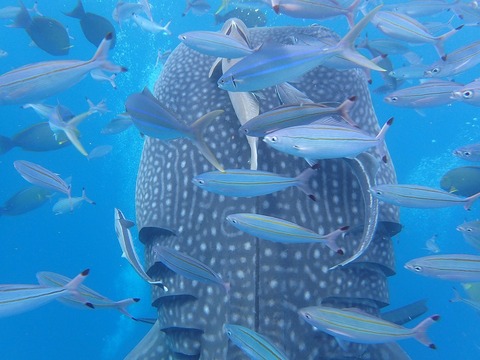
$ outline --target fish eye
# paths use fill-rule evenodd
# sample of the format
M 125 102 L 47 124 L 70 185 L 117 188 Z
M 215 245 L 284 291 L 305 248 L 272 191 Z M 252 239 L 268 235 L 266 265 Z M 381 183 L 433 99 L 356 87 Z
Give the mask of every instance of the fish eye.
M 396 102 L 398 99 L 398 97 L 397 96 L 393 96 L 390 98 L 392 102 Z
M 466 230 L 468 232 L 473 232 L 473 228 L 469 227 L 467 227 Z
M 462 97 L 465 99 L 469 99 L 473 97 L 474 93 L 474 92 L 470 90 L 465 90 L 467 91 L 462 92 Z
M 231 222 L 235 224 L 239 222 L 235 219 L 231 219 Z
M 187 37 L 184 35 L 182 35 L 180 36 L 181 40 L 186 40 Z
M 293 147 L 298 150 L 299 148 L 300 150 L 300 146 L 298 145 L 294 145 Z
M 468 151 L 464 151 L 463 153 L 463 157 L 464 156 L 468 157 L 472 154 Z
M 304 315 L 306 319 L 311 319 L 312 317 L 309 313 L 305 313 Z
M 422 267 L 417 265 L 412 268 L 417 272 L 421 272 L 422 271 Z
M 431 71 L 431 73 L 435 74 L 440 73 L 440 68 L 433 68 Z
M 278 140 L 279 139 L 275 136 L 273 136 L 270 138 L 271 142 L 277 142 Z
M 375 193 L 377 195 L 382 195 L 382 191 L 378 190 L 376 190 Z
M 229 330 L 225 333 L 229 336 L 233 335 L 231 334 L 233 333 Z
M 204 185 L 205 183 L 205 181 L 201 179 L 197 179 L 197 183 L 200 185 Z
M 248 134 L 249 130 L 247 129 L 243 129 L 243 132 L 246 134 Z

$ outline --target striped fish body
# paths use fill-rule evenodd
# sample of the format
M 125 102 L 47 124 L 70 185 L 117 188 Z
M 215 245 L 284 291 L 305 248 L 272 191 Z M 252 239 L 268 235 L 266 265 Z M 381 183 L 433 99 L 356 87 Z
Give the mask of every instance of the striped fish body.
M 425 72 L 425 77 L 449 77 L 463 72 L 480 63 L 480 41 L 476 41 L 447 54 L 446 59 L 440 59 L 430 66 Z
M 259 360 L 288 360 L 285 354 L 274 346 L 271 342 L 262 335 L 248 328 L 239 325 L 225 324 L 224 329 L 230 340 L 252 359 Z
M 240 127 L 240 132 L 246 135 L 259 137 L 263 137 L 268 133 L 277 130 L 289 127 L 303 125 L 311 123 L 322 117 L 332 114 L 341 114 L 345 116 L 348 110 L 353 104 L 352 98 L 347 100 L 338 107 L 334 108 L 318 104 L 284 105 L 263 113 L 250 120 L 245 124 Z
M 168 268 L 176 273 L 189 279 L 208 284 L 219 285 L 225 288 L 226 292 L 228 293 L 230 285 L 221 278 L 221 276 L 208 266 L 196 259 L 183 253 L 171 248 L 160 246 L 155 249 L 156 259 L 164 264 Z
M 81 298 L 78 292 L 78 288 L 84 280 L 90 271 L 87 269 L 82 272 L 69 282 L 62 287 L 54 286 L 32 285 L 15 284 L 9 285 L 0 285 L 0 317 L 13 315 L 31 310 L 39 307 L 60 297 L 67 295 L 78 296 L 80 301 Z M 82 303 L 91 307 L 91 303 Z
M 108 52 L 113 34 L 108 34 L 98 48 L 94 56 L 89 61 L 72 60 L 58 60 L 31 64 L 15 69 L 0 76 L 0 105 L 35 102 L 46 98 L 68 89 L 80 81 L 91 71 L 97 69 L 101 69 L 112 72 L 122 72 L 127 70 L 124 68 L 110 63 L 107 59 Z
M 343 232 L 339 231 L 331 238 L 327 235 L 323 236 L 313 231 L 300 226 L 294 223 L 281 219 L 269 216 L 247 213 L 238 213 L 227 216 L 227 221 L 235 227 L 249 234 L 259 238 L 275 242 L 291 244 L 302 243 L 323 243 L 330 247 L 333 251 L 339 251 L 339 247 L 335 242 L 335 238 Z
M 432 255 L 411 260 L 405 264 L 405 268 L 420 275 L 447 280 L 463 282 L 475 282 L 480 281 L 480 256 L 464 254 L 448 254 L 444 255 Z
M 402 89 L 394 92 L 385 97 L 383 100 L 389 104 L 401 107 L 405 107 L 420 108 L 445 105 L 453 102 L 456 99 L 452 99 L 452 92 L 456 91 L 462 88 L 465 85 L 449 81 L 437 80 L 427 81 L 417 86 Z
M 379 145 L 382 141 L 374 136 L 369 135 L 359 129 L 344 125 L 314 123 L 309 125 L 296 126 L 278 130 L 270 133 L 264 137 L 264 141 L 270 146 L 282 152 L 301 157 L 312 159 L 329 159 L 346 157 L 351 158 L 367 150 L 372 147 Z
M 306 185 L 301 175 L 314 172 L 314 169 L 308 169 L 295 178 L 290 177 L 286 177 L 269 172 L 255 170 L 239 169 L 228 169 L 223 172 L 215 171 L 201 174 L 194 177 L 193 182 L 194 184 L 204 190 L 221 195 L 237 197 L 251 197 L 269 194 L 294 186 L 299 187 L 302 191 L 307 192 Z
M 387 203 L 399 206 L 417 208 L 438 208 L 463 205 L 465 209 L 469 209 L 472 204 L 480 195 L 480 193 L 471 196 L 467 198 L 460 197 L 445 191 L 437 189 L 416 185 L 390 184 L 385 184 L 372 187 L 369 191 L 378 199 Z
M 222 33 L 210 31 L 192 31 L 179 35 L 179 39 L 189 47 L 203 54 L 218 57 L 232 59 L 243 57 L 251 54 L 253 50 L 243 43 L 231 36 Z
M 303 319 L 318 329 L 327 333 L 339 339 L 357 343 L 372 344 L 390 342 L 414 337 L 421 342 L 430 347 L 434 347 L 423 332 L 422 335 L 426 338 L 422 338 L 417 334 L 417 330 L 424 322 L 426 327 L 438 319 L 438 316 L 433 316 L 425 320 L 414 329 L 410 329 L 368 314 L 355 309 L 340 309 L 322 306 L 314 306 L 301 309 L 299 313 Z
M 71 190 L 69 185 L 62 179 L 59 176 L 35 163 L 30 162 L 22 160 L 18 160 L 13 163 L 15 168 L 25 180 L 35 185 L 48 189 L 64 193 L 70 198 L 70 194 Z
M 59 287 L 47 287 L 40 285 L 29 285 L 18 284 L 14 285 L 0 285 L 0 317 L 13 315 L 35 309 L 56 299 L 66 294 L 66 289 Z

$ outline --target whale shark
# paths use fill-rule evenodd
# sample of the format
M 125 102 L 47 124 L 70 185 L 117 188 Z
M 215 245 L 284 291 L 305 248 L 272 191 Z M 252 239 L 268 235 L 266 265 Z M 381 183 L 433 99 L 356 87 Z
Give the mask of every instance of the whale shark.
M 169 290 L 152 285 L 152 304 L 157 310 L 157 321 L 145 338 L 125 359 L 171 359 L 240 360 L 248 357 L 227 338 L 223 324 L 241 325 L 265 336 L 290 359 L 410 359 L 397 343 L 369 345 L 349 343 L 340 345 L 333 337 L 315 329 L 300 318 L 296 312 L 302 307 L 322 305 L 344 308 L 358 308 L 375 316 L 390 303 L 387 278 L 395 274 L 394 252 L 391 238 L 400 231 L 398 208 L 370 199 L 365 184 L 397 183 L 392 161 L 383 162 L 382 157 L 389 152 L 385 149 L 374 149 L 353 159 L 331 159 L 318 161 L 309 183 L 317 201 L 310 199 L 296 189 L 291 188 L 268 195 L 246 198 L 236 198 L 206 192 L 191 183 L 194 176 L 214 169 L 191 142 L 182 139 L 166 142 L 146 136 L 136 183 L 136 221 L 139 231 L 138 236 L 145 249 L 145 267 L 149 276 L 160 279 Z M 205 113 L 219 109 L 225 111 L 204 133 L 205 141 L 225 169 L 250 169 L 250 149 L 247 138 L 238 131 L 240 125 L 227 93 L 216 85 L 222 74 L 220 66 L 209 75 L 216 58 L 198 53 L 181 43 L 170 55 L 154 87 L 153 95 L 183 122 L 191 124 Z M 377 134 L 380 128 L 372 103 L 365 74 L 361 69 L 339 70 L 318 66 L 291 84 L 314 102 L 341 103 L 352 96 L 357 97 L 349 116 L 367 134 Z M 265 241 L 242 232 L 228 224 L 226 216 L 240 212 L 249 212 L 281 218 L 325 235 L 346 224 L 350 229 L 338 242 L 346 254 L 340 255 L 319 244 L 287 244 Z M 202 262 L 220 274 L 231 285 L 228 293 L 221 287 L 188 279 L 174 272 L 160 262 L 156 254 L 159 247 L 172 247 Z M 296 35 L 339 40 L 335 32 L 320 26 L 296 27 L 248 28 L 249 41 L 254 48 L 266 42 L 289 44 Z M 260 141 L 258 145 L 258 169 L 293 177 L 299 174 L 308 166 L 304 159 L 277 152 Z M 276 89 L 272 87 L 255 92 L 262 113 L 281 105 Z

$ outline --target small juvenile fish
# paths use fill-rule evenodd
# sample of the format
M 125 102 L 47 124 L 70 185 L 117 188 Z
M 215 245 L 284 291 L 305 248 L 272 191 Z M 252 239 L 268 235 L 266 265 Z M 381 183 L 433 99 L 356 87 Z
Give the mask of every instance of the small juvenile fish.
M 108 145 L 100 145 L 91 150 L 87 157 L 89 161 L 90 160 L 95 159 L 103 157 L 107 155 L 112 151 L 113 147 L 114 146 Z
M 479 219 L 474 221 L 466 222 L 456 227 L 457 231 L 461 232 L 466 242 L 478 249 L 480 250 L 480 223 Z
M 253 53 L 254 50 L 250 48 L 245 44 L 231 36 L 219 32 L 209 31 L 192 31 L 179 35 L 179 38 L 186 46 L 203 54 L 216 57 L 232 59 L 243 57 Z
M 112 135 L 120 133 L 126 130 L 131 126 L 133 125 L 133 123 L 131 118 L 127 113 L 125 116 L 122 114 L 118 114 L 116 118 L 112 119 L 108 124 L 104 126 L 100 132 L 104 135 Z
M 431 238 L 427 239 L 425 244 L 425 248 L 432 253 L 436 253 L 435 254 L 440 252 L 440 249 L 437 243 L 438 234 L 434 234 Z
M 102 308 L 112 308 L 117 310 L 131 319 L 136 320 L 127 310 L 127 307 L 132 304 L 141 300 L 137 298 L 130 298 L 118 301 L 113 301 L 82 284 L 77 288 L 80 298 L 86 300 L 93 305 L 95 309 Z M 47 287 L 64 287 L 73 280 L 57 273 L 43 271 L 36 274 L 37 279 L 40 285 Z M 85 305 L 83 301 L 79 301 L 79 297 L 69 294 L 57 298 L 58 301 L 71 306 L 84 309 Z
M 292 186 L 296 186 L 310 198 L 315 201 L 315 197 L 308 184 L 310 177 L 314 175 L 316 170 L 308 168 L 294 178 L 278 175 L 274 173 L 255 170 L 239 169 L 229 169 L 222 172 L 217 171 L 204 173 L 196 176 L 192 180 L 195 185 L 204 190 L 221 195 L 237 197 L 251 197 L 269 194 L 285 189 Z
M 423 276 L 447 280 L 462 282 L 475 282 L 480 281 L 480 256 L 465 254 L 447 254 L 445 255 L 434 255 L 413 259 L 407 262 L 404 267 L 408 270 Z
M 386 132 L 390 127 L 393 122 L 393 117 L 384 124 L 377 136 L 371 136 L 360 129 L 349 126 L 345 124 L 336 124 L 329 122 L 324 123 L 320 121 L 307 125 L 290 127 L 271 132 L 263 140 L 270 146 L 279 151 L 308 159 L 329 159 L 346 157 L 352 158 L 372 147 L 383 145 Z
M 79 302 L 87 306 L 93 308 L 92 304 L 83 301 L 78 291 L 79 287 L 89 273 L 89 269 L 86 269 L 65 285 L 61 287 L 57 286 L 27 285 L 20 284 L 8 285 L 0 285 L 0 317 L 8 316 L 28 311 L 37 308 L 63 296 L 76 296 Z
M 319 119 L 328 115 L 337 114 L 341 116 L 352 126 L 357 126 L 350 117 L 349 112 L 354 104 L 356 97 L 354 96 L 347 99 L 337 107 L 331 107 L 321 104 L 312 103 L 304 104 L 296 104 L 284 105 L 265 112 L 253 118 L 240 127 L 239 131 L 244 134 L 251 136 L 262 137 L 273 131 L 289 127 L 309 124 Z
M 345 226 L 335 230 L 328 234 L 322 235 L 291 222 L 281 219 L 273 217 L 256 214 L 244 213 L 230 214 L 226 217 L 227 221 L 235 227 L 253 236 L 270 241 L 289 244 L 302 243 L 322 243 L 326 245 L 333 251 L 343 256 L 343 250 L 336 244 L 336 239 L 347 231 L 349 227 Z
M 453 151 L 453 155 L 454 155 L 464 160 L 475 162 L 479 162 L 480 160 L 480 143 L 476 144 L 472 144 L 463 146 L 458 148 Z
M 387 203 L 399 206 L 417 208 L 438 208 L 462 205 L 467 210 L 469 210 L 475 200 L 476 200 L 480 197 L 480 193 L 464 198 L 442 190 L 416 185 L 384 184 L 372 187 L 370 190 L 373 196 L 377 197 L 378 199 Z
M 425 81 L 419 85 L 395 91 L 384 98 L 385 102 L 391 105 L 402 107 L 421 108 L 431 107 L 449 104 L 455 101 L 451 96 L 452 92 L 456 91 L 462 88 L 465 85 L 449 81 L 439 80 L 432 80 L 430 81 Z
M 49 170 L 46 169 L 37 164 L 30 162 L 22 160 L 18 160 L 13 163 L 15 168 L 20 174 L 24 179 L 32 184 L 37 185 L 44 188 L 64 193 L 71 199 L 71 187 L 62 179 L 57 175 Z
M 159 246 L 154 249 L 157 260 L 163 263 L 168 268 L 176 273 L 189 279 L 199 281 L 208 284 L 214 284 L 222 286 L 228 294 L 230 288 L 230 284 L 222 280 L 221 276 L 208 266 L 196 259 L 190 256 L 171 248 Z
M 466 304 L 471 307 L 477 311 L 480 311 L 480 302 L 470 299 L 462 297 L 456 289 L 454 287 L 454 298 L 451 299 L 450 302 L 462 302 Z
M 146 87 L 142 93 L 134 93 L 128 97 L 125 104 L 126 112 L 130 115 L 135 126 L 139 129 L 142 134 L 162 140 L 170 140 L 178 138 L 186 138 L 192 142 L 212 165 L 219 170 L 223 172 L 223 168 L 207 145 L 203 138 L 203 132 L 214 119 L 224 112 L 222 110 L 215 110 L 204 115 L 191 125 L 187 125 L 179 121 L 176 116 L 163 106 Z
M 287 356 L 281 351 L 271 344 L 271 342 L 262 335 L 248 328 L 239 325 L 225 324 L 224 327 L 225 332 L 231 341 L 252 359 L 259 360 L 288 360 Z
M 54 205 L 52 209 L 55 215 L 65 214 L 72 211 L 81 206 L 84 201 L 90 203 L 88 204 L 96 205 L 96 203 L 87 197 L 85 190 L 83 188 L 81 197 L 77 197 L 65 198 L 58 200 Z
M 413 338 L 431 349 L 436 349 L 436 347 L 427 336 L 426 331 L 432 324 L 440 319 L 440 315 L 434 315 L 425 319 L 412 329 L 398 325 L 369 314 L 357 309 L 341 309 L 323 306 L 314 306 L 301 309 L 299 311 L 300 316 L 307 322 L 316 328 L 333 336 L 341 341 L 344 340 L 357 343 L 368 344 L 385 343 L 409 338 Z
M 152 285 L 157 285 L 163 288 L 164 291 L 168 291 L 168 288 L 160 281 L 156 281 L 150 278 L 150 277 L 145 271 L 141 264 L 137 254 L 134 246 L 132 237 L 129 228 L 134 226 L 133 222 L 126 219 L 123 213 L 118 208 L 114 208 L 114 226 L 115 230 L 122 252 L 122 257 L 126 258 L 127 260 L 140 277 Z
M 186 0 L 186 6 L 182 14 L 182 16 L 186 16 L 187 13 L 191 10 L 193 14 L 199 16 L 207 13 L 212 8 L 206 0 Z

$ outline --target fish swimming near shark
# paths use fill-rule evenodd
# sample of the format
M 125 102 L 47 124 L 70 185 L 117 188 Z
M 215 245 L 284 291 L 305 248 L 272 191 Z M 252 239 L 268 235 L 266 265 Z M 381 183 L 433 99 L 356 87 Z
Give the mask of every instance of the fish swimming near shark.
M 152 286 L 152 301 L 160 315 L 154 328 L 126 359 L 160 358 L 219 359 L 245 359 L 243 352 L 229 341 L 224 331 L 224 323 L 240 325 L 266 336 L 273 345 L 281 348 L 289 359 L 345 359 L 345 353 L 328 335 L 316 332 L 284 304 L 291 303 L 299 308 L 311 306 L 320 298 L 328 306 L 363 308 L 376 313 L 389 303 L 387 277 L 395 274 L 392 240 L 392 224 L 398 225 L 398 209 L 383 203 L 372 214 L 369 203 L 375 208 L 375 202 L 358 178 L 375 176 L 378 184 L 396 182 L 392 163 L 381 164 L 381 154 L 375 149 L 368 150 L 374 163 L 359 161 L 369 172 L 340 159 L 321 160 L 310 183 L 317 201 L 312 201 L 295 189 L 249 198 L 236 198 L 203 191 L 192 184 L 192 179 L 202 173 L 211 171 L 211 166 L 191 142 L 181 141 L 164 142 L 154 138 L 146 138 L 137 180 L 136 197 L 136 221 L 139 231 L 139 238 L 145 246 L 146 271 L 150 276 L 163 280 L 169 292 Z M 214 124 L 215 131 L 205 131 L 205 140 L 226 169 L 248 169 L 250 156 L 248 141 L 238 130 L 238 121 L 227 92 L 218 89 L 217 82 L 222 73 L 217 70 L 207 77 L 216 58 L 201 54 L 181 44 L 170 55 L 152 93 L 158 100 L 188 124 L 192 124 L 201 114 L 221 108 L 226 112 Z M 227 215 L 238 212 L 263 214 L 283 219 L 310 229 L 321 229 L 327 234 L 347 224 L 350 228 L 348 239 L 337 239 L 348 259 L 361 248 L 361 254 L 346 265 L 328 270 L 339 263 L 338 257 L 311 244 L 286 244 L 259 240 L 232 227 L 224 220 Z M 357 96 L 349 113 L 360 128 L 375 135 L 380 129 L 369 97 L 367 80 L 361 70 L 338 71 L 324 67 L 316 67 L 294 86 L 314 102 L 342 103 L 346 96 Z M 154 250 L 159 246 L 176 248 L 214 269 L 221 269 L 222 278 L 231 284 L 227 300 L 224 288 L 190 281 L 159 263 Z M 269 39 L 287 45 L 294 34 L 337 38 L 332 32 L 322 27 L 248 28 L 252 48 Z M 270 149 L 263 142 L 258 145 L 258 170 L 280 174 L 298 174 L 305 169 L 305 161 Z M 408 358 L 400 348 L 384 344 L 372 345 L 356 344 L 351 347 L 355 357 L 399 360 Z M 280 105 L 275 89 L 259 90 L 260 114 Z

